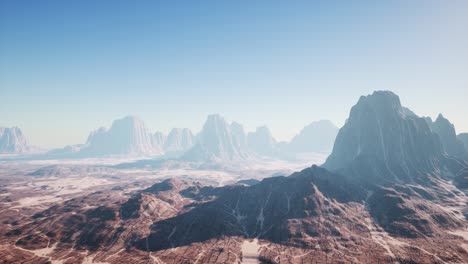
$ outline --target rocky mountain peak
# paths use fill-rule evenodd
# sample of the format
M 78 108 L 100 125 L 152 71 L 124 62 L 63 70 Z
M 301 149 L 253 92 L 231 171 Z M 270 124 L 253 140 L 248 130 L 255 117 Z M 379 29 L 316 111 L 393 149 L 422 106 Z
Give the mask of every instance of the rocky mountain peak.
M 431 130 L 425 119 L 417 116 L 407 109 L 401 106 L 398 96 L 388 91 L 378 91 L 370 95 L 361 97 L 356 105 L 352 107 L 348 120 L 338 133 L 332 152 L 324 165 L 327 169 L 336 170 L 351 168 L 361 172 L 359 177 L 370 177 L 374 180 L 379 179 L 385 181 L 395 181 L 414 180 L 413 177 L 423 176 L 434 172 L 439 159 L 443 153 L 442 146 L 438 138 Z

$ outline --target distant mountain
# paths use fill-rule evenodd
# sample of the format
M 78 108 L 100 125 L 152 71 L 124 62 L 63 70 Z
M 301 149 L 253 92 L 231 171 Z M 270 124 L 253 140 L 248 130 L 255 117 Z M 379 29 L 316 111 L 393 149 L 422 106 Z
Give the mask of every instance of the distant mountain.
M 170 131 L 170 132 L 165 140 L 164 145 L 164 150 L 167 152 L 184 152 L 191 148 L 193 146 L 194 142 L 194 137 L 190 129 L 186 128 L 175 128 Z
M 464 166 L 458 162 L 449 162 L 444 153 L 443 147 L 439 137 L 433 132 L 424 118 L 419 117 L 412 112 L 402 106 L 397 95 L 387 91 L 378 91 L 370 95 L 361 97 L 356 105 L 352 107 L 348 120 L 338 133 L 333 150 L 323 166 L 333 171 L 341 171 L 345 174 L 362 179 L 369 183 L 379 183 L 377 184 L 400 182 L 428 184 L 431 179 L 444 176 L 438 173 L 449 168 L 453 170 L 450 174 L 456 175 Z
M 276 140 L 273 137 L 269 129 L 265 126 L 260 126 L 262 127 L 257 127 L 255 132 L 248 133 L 247 137 L 248 147 L 254 152 L 260 155 L 265 156 L 275 157 L 279 155 L 279 151 Z
M 334 142 L 339 129 L 332 122 L 328 120 L 320 120 L 312 123 L 303 128 L 298 135 L 297 135 L 285 146 L 285 150 L 291 152 L 295 153 L 308 152 L 319 152 L 330 151 L 333 147 Z
M 461 140 L 457 138 L 454 125 L 440 113 L 435 121 L 436 122 L 431 123 L 431 127 L 432 131 L 438 135 L 444 149 L 444 150 L 448 155 L 463 159 L 468 159 L 468 151 L 465 149 L 464 144 Z
M 197 137 L 197 142 L 194 147 L 185 153 L 183 157 L 184 160 L 207 162 L 228 163 L 245 161 L 249 156 L 248 151 L 244 148 L 245 144 L 245 135 L 242 126 L 236 123 L 229 125 L 224 118 L 219 115 L 209 115 L 204 125 L 202 130 Z
M 16 127 L 7 128 L 3 127 L 0 127 L 0 153 L 9 153 L 13 154 L 26 153 L 31 151 L 31 147 L 28 142 L 26 138 L 20 128 Z
M 133 116 L 128 116 L 121 119 L 115 120 L 110 128 L 111 129 L 101 128 L 90 133 L 86 144 L 77 147 L 78 151 L 75 153 L 81 157 L 114 156 L 129 156 L 150 155 L 161 154 L 161 150 L 154 147 L 152 138 L 143 121 Z
M 466 151 L 468 152 L 468 133 L 461 133 L 457 135 L 457 139 L 461 141 L 464 145 Z

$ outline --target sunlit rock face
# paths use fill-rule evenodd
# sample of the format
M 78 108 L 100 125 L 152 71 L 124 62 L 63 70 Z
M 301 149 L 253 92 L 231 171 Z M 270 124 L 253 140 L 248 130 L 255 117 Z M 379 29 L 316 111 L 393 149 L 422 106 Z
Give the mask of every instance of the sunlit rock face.
M 370 95 L 361 97 L 356 105 L 352 107 L 348 120 L 338 133 L 332 152 L 324 166 L 332 171 L 347 170 L 347 174 L 363 179 L 370 183 L 395 182 L 413 182 L 424 183 L 429 175 L 444 176 L 440 174 L 446 169 L 446 158 L 443 147 L 438 135 L 433 133 L 428 123 L 424 118 L 419 117 L 408 109 L 402 106 L 398 96 L 388 91 L 377 91 Z M 451 174 L 455 174 L 462 168 L 456 164 L 450 164 Z
M 435 121 L 435 122 L 431 123 L 431 127 L 432 131 L 438 135 L 441 142 L 444 150 L 448 155 L 456 157 L 462 159 L 468 159 L 468 153 L 465 148 L 464 144 L 461 140 L 457 138 L 454 125 L 440 113 Z
M 241 126 L 236 123 L 229 125 L 224 118 L 219 115 L 209 115 L 204 125 L 202 130 L 197 137 L 197 142 L 194 147 L 187 152 L 183 157 L 183 159 L 192 161 L 211 162 L 229 163 L 234 162 L 240 162 L 246 160 L 249 155 L 245 147 L 245 135 Z
M 4 128 L 6 127 L 0 127 L 0 153 L 24 153 L 30 151 L 31 148 L 26 138 L 22 132 L 18 127 Z
M 154 148 L 152 138 L 143 121 L 133 116 L 129 116 L 114 121 L 110 129 L 101 128 L 91 133 L 87 141 L 86 146 L 79 151 L 81 155 L 89 156 L 122 155 L 147 155 L 158 154 L 159 150 Z

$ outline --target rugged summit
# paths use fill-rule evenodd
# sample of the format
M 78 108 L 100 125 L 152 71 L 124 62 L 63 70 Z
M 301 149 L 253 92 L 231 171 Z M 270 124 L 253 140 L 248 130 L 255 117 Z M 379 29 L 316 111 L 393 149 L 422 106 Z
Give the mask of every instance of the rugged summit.
M 439 114 L 436 120 L 431 125 L 432 131 L 438 135 L 443 147 L 445 152 L 449 155 L 462 159 L 468 159 L 468 153 L 464 146 L 463 142 L 457 138 L 454 125 L 447 119 L 441 114 Z
M 0 127 L 0 153 L 12 153 L 10 154 L 30 152 L 31 148 L 26 138 L 22 132 L 20 128 L 16 127 L 6 128 L 4 127 Z
M 377 91 L 370 95 L 361 97 L 356 105 L 352 107 L 348 120 L 338 133 L 333 150 L 323 167 L 334 171 L 347 170 L 346 174 L 351 174 L 367 181 L 376 183 L 389 182 L 412 182 L 417 181 L 424 184 L 428 175 L 433 174 L 444 167 L 441 163 L 445 161 L 443 148 L 438 136 L 432 132 L 428 124 L 424 118 L 419 117 L 406 108 L 402 107 L 398 96 L 388 91 Z
M 330 151 L 333 147 L 334 142 L 339 129 L 332 122 L 328 120 L 320 120 L 312 123 L 306 126 L 289 142 L 285 148 L 286 151 L 296 153 L 313 152 L 317 152 Z
M 188 151 L 183 157 L 184 160 L 206 162 L 227 163 L 244 161 L 248 156 L 246 149 L 244 149 L 245 141 L 245 135 L 241 126 L 236 123 L 229 125 L 224 118 L 219 115 L 209 115 L 203 127 L 202 131 L 198 134 L 197 141 L 193 148 Z

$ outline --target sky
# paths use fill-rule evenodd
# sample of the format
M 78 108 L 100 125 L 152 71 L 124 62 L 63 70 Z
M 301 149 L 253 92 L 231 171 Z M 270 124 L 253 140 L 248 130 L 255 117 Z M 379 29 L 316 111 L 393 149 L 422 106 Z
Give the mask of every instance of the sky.
M 151 131 L 159 130 L 167 133 L 172 127 L 187 127 L 196 132 L 200 130 L 208 114 L 219 113 L 229 121 L 238 121 L 249 131 L 266 124 L 278 140 L 289 140 L 310 122 L 327 118 L 338 126 L 342 125 L 359 97 L 375 90 L 391 90 L 399 95 L 403 104 L 419 115 L 435 118 L 440 112 L 455 124 L 457 132 L 468 132 L 468 15 L 468 1 L 438 1 L 426 0 L 404 1 L 222 1 L 48 1 L 2 0 L 0 4 L 0 126 L 19 126 L 32 144 L 50 148 L 85 142 L 89 132 L 103 126 L 110 126 L 113 120 L 129 115 L 139 116 Z

